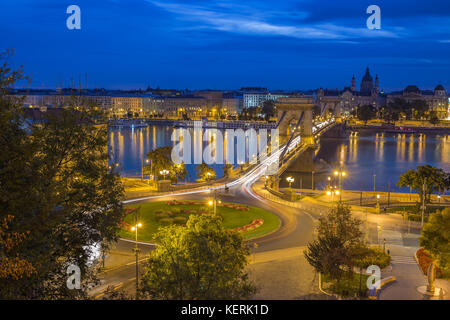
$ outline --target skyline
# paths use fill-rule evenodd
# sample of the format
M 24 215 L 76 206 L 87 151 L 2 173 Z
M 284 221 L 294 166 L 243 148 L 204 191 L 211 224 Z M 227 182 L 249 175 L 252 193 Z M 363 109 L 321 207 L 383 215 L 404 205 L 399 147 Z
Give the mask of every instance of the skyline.
M 4 38 L 2 49 L 15 48 L 13 62 L 24 65 L 25 73 L 33 77 L 32 88 L 55 88 L 62 82 L 69 87 L 71 75 L 76 83 L 79 76 L 83 80 L 88 73 L 88 87 L 103 87 L 109 89 L 135 89 L 151 87 L 182 89 L 236 89 L 242 87 L 265 87 L 271 90 L 305 90 L 321 88 L 339 89 L 349 86 L 354 73 L 358 85 L 368 65 L 373 76 L 379 74 L 381 90 L 398 91 L 409 85 L 416 85 L 421 89 L 434 89 L 439 83 L 449 90 L 450 82 L 444 74 L 450 71 L 450 65 L 446 58 L 450 52 L 450 4 L 437 1 L 397 1 L 393 3 L 385 1 L 348 1 L 344 4 L 328 1 L 317 4 L 310 0 L 300 1 L 251 1 L 241 5 L 236 1 L 192 1 L 187 4 L 180 1 L 118 0 L 63 2 L 48 0 L 37 3 L 29 0 L 3 1 L 0 5 L 0 29 Z M 65 25 L 68 15 L 65 10 L 72 3 L 81 7 L 81 30 L 68 30 Z M 381 8 L 381 30 L 368 30 L 366 8 L 375 3 Z

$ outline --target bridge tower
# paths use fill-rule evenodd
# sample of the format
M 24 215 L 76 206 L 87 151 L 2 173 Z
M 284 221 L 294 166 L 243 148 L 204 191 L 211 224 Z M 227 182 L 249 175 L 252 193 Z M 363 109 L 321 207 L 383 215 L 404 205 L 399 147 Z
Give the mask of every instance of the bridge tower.
M 279 124 L 278 124 L 280 144 L 281 145 L 287 142 L 292 134 L 296 132 L 290 132 L 292 122 L 293 123 L 299 123 L 301 139 L 303 143 L 314 145 L 314 139 L 312 133 L 312 109 L 314 105 L 313 98 L 279 98 L 276 104 L 278 114 Z

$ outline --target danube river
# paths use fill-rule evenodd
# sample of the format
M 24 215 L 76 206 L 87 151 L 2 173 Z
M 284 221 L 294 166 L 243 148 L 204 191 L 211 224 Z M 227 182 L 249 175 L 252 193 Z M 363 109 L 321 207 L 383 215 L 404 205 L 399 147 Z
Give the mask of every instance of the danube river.
M 332 167 L 339 169 L 341 163 L 344 170 L 348 173 L 343 182 L 344 189 L 360 190 L 361 186 L 365 191 L 373 191 L 375 181 L 375 191 L 388 191 L 389 179 L 391 180 L 391 191 L 400 191 L 396 185 L 401 174 L 420 165 L 428 164 L 450 172 L 450 135 L 426 134 L 395 134 L 367 132 L 350 132 L 350 136 L 346 138 L 333 139 L 333 138 L 321 139 L 321 145 L 315 159 L 322 159 Z M 405 192 L 410 189 L 401 188 Z
M 360 190 L 362 184 L 363 190 L 373 190 L 374 182 L 376 191 L 387 191 L 389 178 L 391 179 L 391 191 L 398 191 L 396 184 L 401 174 L 420 165 L 428 164 L 450 172 L 450 135 L 413 134 L 362 133 L 350 132 L 349 137 L 343 138 L 322 138 L 319 149 L 315 152 L 315 161 L 324 163 L 328 171 L 317 175 L 315 182 L 315 187 L 322 188 L 327 183 L 326 179 L 332 170 L 341 167 L 348 173 L 342 184 L 345 189 Z M 174 128 L 163 126 L 149 126 L 142 128 L 110 128 L 109 135 L 109 141 L 110 151 L 113 157 L 112 162 L 118 163 L 122 175 L 129 177 L 141 177 L 142 162 L 147 152 L 159 147 L 173 145 L 171 138 Z M 196 180 L 195 165 L 186 165 L 189 173 L 188 181 Z M 222 165 L 212 165 L 220 178 L 223 174 Z M 307 181 L 311 174 L 306 174 L 303 187 L 310 187 L 311 181 Z M 293 184 L 298 187 L 299 180 Z

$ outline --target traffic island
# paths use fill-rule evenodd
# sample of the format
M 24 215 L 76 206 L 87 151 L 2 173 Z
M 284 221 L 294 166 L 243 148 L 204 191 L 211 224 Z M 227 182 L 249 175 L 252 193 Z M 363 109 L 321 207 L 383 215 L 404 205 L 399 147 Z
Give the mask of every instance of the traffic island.
M 207 201 L 170 201 L 166 202 L 153 202 L 136 205 L 131 205 L 125 208 L 128 212 L 123 221 L 121 230 L 118 235 L 122 238 L 134 240 L 136 234 L 129 229 L 133 225 L 136 213 L 143 227 L 139 231 L 139 241 L 145 241 L 152 242 L 154 234 L 158 231 L 158 228 L 175 224 L 181 225 L 185 225 L 190 215 L 205 214 L 212 214 L 214 209 L 212 205 Z M 223 220 L 223 228 L 233 230 L 241 233 L 245 239 L 254 239 L 266 235 L 275 231 L 279 228 L 281 223 L 278 217 L 274 214 L 266 210 L 241 204 L 231 203 L 219 203 L 216 208 L 218 215 L 222 216 Z

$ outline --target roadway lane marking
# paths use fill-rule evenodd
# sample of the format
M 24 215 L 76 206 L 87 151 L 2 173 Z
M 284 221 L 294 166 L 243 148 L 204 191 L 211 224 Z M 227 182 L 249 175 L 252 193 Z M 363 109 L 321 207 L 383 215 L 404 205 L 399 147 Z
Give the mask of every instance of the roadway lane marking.
M 157 246 L 157 244 L 145 242 L 136 242 L 139 244 L 150 246 Z M 134 243 L 135 245 L 136 241 L 132 240 L 124 239 L 125 238 L 120 238 L 118 239 L 126 242 Z

